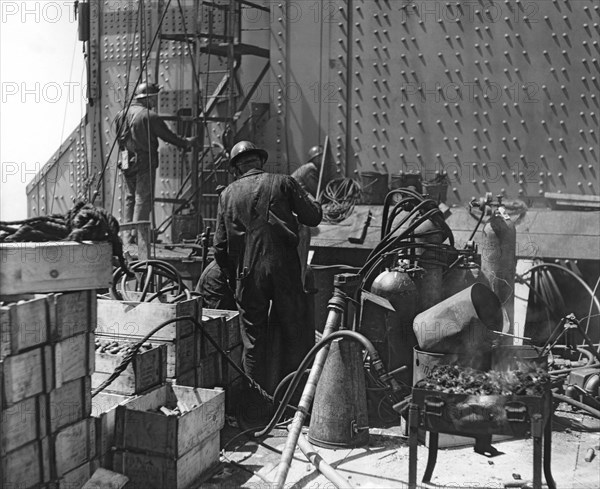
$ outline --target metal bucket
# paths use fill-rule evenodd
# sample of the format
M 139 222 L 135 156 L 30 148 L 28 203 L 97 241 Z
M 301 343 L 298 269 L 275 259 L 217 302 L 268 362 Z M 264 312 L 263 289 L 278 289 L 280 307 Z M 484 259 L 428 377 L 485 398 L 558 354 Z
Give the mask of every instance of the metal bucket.
M 384 203 L 388 190 L 388 175 L 376 172 L 360 172 L 360 178 L 362 190 L 362 194 L 361 203 L 369 205 L 380 205 Z
M 329 353 L 317 386 L 310 421 L 308 438 L 311 443 L 327 448 L 359 447 L 367 444 L 369 440 L 366 389 L 361 350 L 360 345 L 353 341 L 339 339 L 332 341 Z
M 503 326 L 503 318 L 502 307 L 498 298 L 489 288 L 482 284 L 476 283 L 470 287 L 429 308 L 415 317 L 413 328 L 420 348 L 426 351 L 437 353 L 458 353 L 471 354 L 487 346 L 489 342 L 489 330 L 501 331 Z
M 540 357 L 541 348 L 537 348 L 529 345 L 500 345 L 492 350 L 491 369 L 499 371 L 505 371 L 521 369 L 525 366 L 530 366 L 535 368 L 539 367 L 547 369 L 548 365 L 548 360 L 546 355 Z
M 468 367 L 484 371 L 488 369 L 490 364 L 490 355 L 489 351 L 482 351 L 475 355 L 461 355 L 453 353 L 442 354 L 423 351 L 414 347 L 413 354 L 413 385 L 428 375 L 435 366 L 442 365 L 456 365 L 464 367 Z

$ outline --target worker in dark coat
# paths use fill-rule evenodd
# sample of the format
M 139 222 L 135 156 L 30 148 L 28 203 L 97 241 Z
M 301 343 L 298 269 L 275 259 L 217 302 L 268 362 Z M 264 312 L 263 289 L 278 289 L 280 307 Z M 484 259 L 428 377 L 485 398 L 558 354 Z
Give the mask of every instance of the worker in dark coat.
M 197 142 L 197 138 L 182 138 L 173 133 L 166 124 L 154 110 L 157 104 L 160 88 L 154 84 L 142 83 L 138 87 L 132 104 L 127 111 L 122 111 L 117 114 L 115 121 L 120 152 L 119 165 L 125 180 L 125 193 L 124 218 L 125 222 L 148 220 L 152 206 L 156 171 L 159 163 L 158 156 L 159 139 L 184 149 L 191 149 Z
M 320 170 L 321 166 L 321 161 L 323 153 L 323 148 L 320 146 L 313 146 L 308 153 L 308 161 L 292 173 L 292 177 L 297 180 L 303 189 L 314 197 L 318 197 L 317 194 Z
M 237 302 L 241 321 L 244 346 L 243 366 L 247 374 L 271 393 L 281 378 L 298 367 L 302 359 L 314 343 L 314 331 L 309 330 L 302 319 L 304 302 L 300 262 L 298 255 L 298 223 L 317 227 L 323 215 L 320 206 L 291 176 L 267 173 L 262 170 L 268 156 L 267 152 L 246 141 L 241 141 L 231 149 L 230 168 L 239 177 L 220 194 L 214 244 L 216 261 L 235 285 Z

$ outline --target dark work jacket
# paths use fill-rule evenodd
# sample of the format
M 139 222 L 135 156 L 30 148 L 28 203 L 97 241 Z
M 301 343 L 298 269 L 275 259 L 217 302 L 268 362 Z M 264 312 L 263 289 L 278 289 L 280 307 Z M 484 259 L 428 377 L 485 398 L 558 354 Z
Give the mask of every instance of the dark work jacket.
M 127 113 L 119 112 L 115 120 L 116 128 L 118 132 L 120 149 L 128 149 L 131 173 L 143 166 L 147 168 L 150 161 L 153 169 L 158 168 L 158 154 L 159 138 L 178 147 L 185 148 L 187 144 L 186 140 L 174 134 L 156 112 L 139 103 L 133 103 Z
M 220 194 L 216 229 L 214 238 L 215 260 L 228 274 L 230 278 L 246 276 L 259 266 L 264 270 L 275 270 L 285 266 L 280 257 L 297 256 L 296 251 L 298 244 L 298 222 L 310 226 L 317 226 L 323 217 L 320 205 L 307 194 L 291 176 L 267 173 L 259 169 L 252 169 L 230 185 Z

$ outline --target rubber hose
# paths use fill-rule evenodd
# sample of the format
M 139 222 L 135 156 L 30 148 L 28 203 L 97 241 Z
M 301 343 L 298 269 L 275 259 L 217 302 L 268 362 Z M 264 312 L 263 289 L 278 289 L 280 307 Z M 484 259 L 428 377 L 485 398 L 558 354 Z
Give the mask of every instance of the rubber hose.
M 593 408 L 585 404 L 575 400 L 567 396 L 555 393 L 553 393 L 553 397 L 558 400 L 564 402 L 568 403 L 584 411 L 598 419 L 600 419 L 600 411 Z

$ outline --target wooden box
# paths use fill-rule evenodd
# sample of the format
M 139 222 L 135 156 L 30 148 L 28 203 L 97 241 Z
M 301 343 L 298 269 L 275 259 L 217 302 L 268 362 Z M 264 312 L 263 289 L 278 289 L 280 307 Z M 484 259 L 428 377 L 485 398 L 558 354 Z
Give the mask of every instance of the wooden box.
M 47 295 L 47 301 L 49 305 L 50 321 L 50 341 L 55 342 L 86 332 L 93 333 L 97 325 L 97 299 L 95 290 L 82 290 L 73 292 L 53 294 Z
M 211 473 L 211 469 L 219 464 L 220 444 L 220 437 L 218 431 L 209 435 L 202 442 L 197 444 L 181 457 L 176 459 L 161 456 L 117 450 L 114 456 L 114 470 L 127 476 L 134 487 L 149 489 L 162 489 L 167 488 L 194 489 L 201 486 L 201 482 Z
M 103 392 L 109 392 L 127 395 L 138 394 L 164 383 L 167 375 L 167 345 L 158 345 L 148 350 L 140 349 L 127 367 Z M 96 351 L 96 360 L 95 371 L 92 377 L 92 389 L 96 388 L 110 376 L 123 359 L 124 355 L 109 353 L 105 352 L 101 353 Z
M 95 356 L 94 351 L 94 334 L 83 333 L 62 340 L 54 344 L 47 347 L 51 352 L 54 372 L 53 382 L 52 386 L 56 388 L 61 386 L 65 383 L 87 376 L 91 375 L 94 371 Z
M 243 344 L 238 345 L 229 350 L 228 355 L 229 359 L 231 360 L 238 366 L 243 370 L 242 364 L 243 348 Z M 229 362 L 226 362 L 225 370 L 227 383 L 232 382 L 241 375 Z
M 194 298 L 189 300 L 177 303 L 143 302 L 131 302 L 100 299 L 97 304 L 98 324 L 96 333 L 116 337 L 122 336 L 127 337 L 143 337 L 164 321 L 187 315 L 196 318 L 201 317 L 201 298 Z M 187 320 L 181 320 L 166 326 L 152 336 L 151 341 L 157 340 L 171 341 L 194 335 L 195 329 L 194 322 Z
M 39 487 L 39 485 L 50 480 L 50 445 L 49 438 L 46 437 L 32 442 L 1 457 L 0 458 L 0 486 L 7 489 L 12 488 L 26 489 Z
M 123 405 L 117 406 L 116 419 L 116 448 L 135 452 L 135 451 L 173 458 L 178 458 L 187 453 L 209 436 L 220 431 L 224 424 L 224 391 L 195 388 L 167 384 L 152 391 L 132 399 Z M 173 410 L 179 403 L 186 406 L 188 411 L 179 416 L 166 416 L 157 410 L 163 406 Z
M 47 396 L 42 394 L 38 396 L 28 398 L 6 409 L 0 410 L 0 456 L 4 456 L 8 452 L 10 452 L 26 444 L 42 438 L 47 435 L 47 418 L 46 414 L 47 404 Z
M 116 408 L 119 404 L 123 404 L 134 397 L 108 393 L 103 391 L 92 398 L 92 416 L 95 420 L 96 428 L 96 449 L 101 467 L 112 469 L 112 451 L 115 445 L 115 432 Z
M 53 465 L 56 477 L 60 478 L 69 472 L 94 458 L 96 454 L 95 419 L 87 418 L 63 428 L 52 436 L 53 454 Z
M 216 315 L 206 315 L 203 310 L 202 318 L 201 316 L 202 332 L 199 327 L 196 332 L 196 359 L 203 359 L 217 351 L 214 345 L 205 336 L 202 331 L 208 334 L 217 344 L 221 348 L 223 348 L 223 338 L 225 326 L 224 327 L 225 322 L 222 316 Z
M 159 346 L 164 345 L 166 348 L 166 374 L 168 378 L 175 378 L 195 368 L 196 362 L 196 339 L 194 334 L 170 341 L 151 339 L 150 342 L 154 345 Z M 136 343 L 142 340 L 144 337 L 135 336 L 121 335 L 117 336 L 101 334 L 95 336 L 102 341 L 115 341 L 119 342 L 126 341 Z
M 177 376 L 176 378 L 168 379 L 172 384 L 183 386 L 194 387 L 198 387 L 197 382 L 196 372 L 196 368 L 195 368 Z
M 46 296 L 23 295 L 10 296 L 10 302 L 0 307 L 0 360 L 8 356 L 15 355 L 24 350 L 45 344 L 48 340 L 49 334 L 49 318 L 47 312 Z
M 112 278 L 112 244 L 105 242 L 85 242 L 81 243 L 67 241 L 34 243 L 29 242 L 19 243 L 0 243 L 0 295 L 9 295 L 25 293 L 38 293 L 106 288 L 110 286 Z
M 90 415 L 91 411 L 91 377 L 84 377 L 79 379 L 65 383 L 60 387 L 53 390 L 49 393 L 48 417 L 49 419 L 50 433 L 54 433 L 64 427 L 82 420 Z
M 0 393 L 2 395 L 1 404 L 5 408 L 13 405 L 24 399 L 41 394 L 48 391 L 52 385 L 51 379 L 53 379 L 53 365 L 50 357 L 45 350 L 49 346 L 32 349 L 26 352 L 4 358 L 0 365 L 0 383 L 2 386 Z
M 239 312 L 235 311 L 215 309 L 203 309 L 201 314 L 211 317 L 219 316 L 223 318 L 224 324 L 223 323 L 224 330 L 221 336 L 222 345 L 223 349 L 230 349 L 242 343 L 240 324 Z

